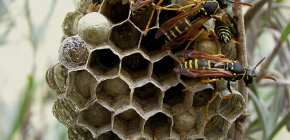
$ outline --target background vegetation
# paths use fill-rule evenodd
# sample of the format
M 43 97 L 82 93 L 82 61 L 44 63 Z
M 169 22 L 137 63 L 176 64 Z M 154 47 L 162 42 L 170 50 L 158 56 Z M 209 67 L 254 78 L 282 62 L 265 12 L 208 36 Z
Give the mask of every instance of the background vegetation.
M 62 35 L 61 25 L 66 13 L 74 10 L 78 0 L 68 0 L 64 1 L 50 0 L 43 1 L 35 0 L 0 0 L 0 139 L 67 139 L 67 129 L 60 123 L 56 120 L 51 111 L 55 96 L 48 87 L 45 81 L 45 73 L 49 66 L 57 62 L 58 52 Z M 245 139 L 280 139 L 289 137 L 290 123 L 289 94 L 290 80 L 290 41 L 288 35 L 290 32 L 290 18 L 289 16 L 290 0 L 257 0 L 253 1 L 242 1 L 255 5 L 254 9 L 244 8 L 246 36 L 247 38 L 247 57 L 249 65 L 253 67 L 265 56 L 268 58 L 257 69 L 256 74 L 263 76 L 272 76 L 278 79 L 276 83 L 266 80 L 257 80 L 248 91 L 249 95 L 248 114 L 251 114 L 246 120 L 243 126 Z

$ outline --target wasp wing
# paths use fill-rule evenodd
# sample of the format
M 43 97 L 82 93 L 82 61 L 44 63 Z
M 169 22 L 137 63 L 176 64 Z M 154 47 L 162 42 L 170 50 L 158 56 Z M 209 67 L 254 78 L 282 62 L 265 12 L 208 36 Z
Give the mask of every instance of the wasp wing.
M 197 30 L 201 28 L 201 27 L 205 22 L 211 18 L 212 17 L 207 16 L 200 19 L 197 19 L 191 22 L 191 26 L 186 30 L 180 34 L 176 37 L 171 40 L 164 45 L 162 47 L 163 50 L 170 50 L 175 48 L 181 45 L 192 36 L 193 33 L 197 31 Z
M 203 5 L 201 3 L 199 4 L 194 7 L 189 9 L 189 10 L 178 15 L 165 22 L 165 23 L 160 26 L 156 33 L 155 38 L 157 39 L 166 33 L 174 27 L 190 16 L 194 16 Z
M 213 61 L 220 62 L 229 63 L 233 63 L 233 61 L 228 59 L 219 57 L 204 53 L 199 51 L 191 50 L 180 50 L 182 51 L 178 51 L 175 55 L 178 57 L 184 57 L 186 60 L 187 58 L 194 59 L 203 59 Z
M 191 68 L 193 69 L 176 68 L 174 70 L 175 72 L 185 76 L 194 78 L 201 77 L 215 77 L 224 78 L 222 77 L 234 78 L 234 76 L 232 72 L 224 70 L 224 69 L 215 68 L 209 69 L 195 69 Z

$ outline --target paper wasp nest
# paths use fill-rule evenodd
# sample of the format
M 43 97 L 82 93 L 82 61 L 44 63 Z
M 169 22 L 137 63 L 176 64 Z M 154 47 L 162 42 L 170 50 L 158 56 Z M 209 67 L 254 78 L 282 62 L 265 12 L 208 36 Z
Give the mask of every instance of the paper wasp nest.
M 165 51 L 160 48 L 165 43 L 163 38 L 155 39 L 156 30 L 163 23 L 176 15 L 176 12 L 158 10 L 154 16 L 147 36 L 143 36 L 143 32 L 152 10 L 150 8 L 133 16 L 130 11 L 130 3 L 122 4 L 122 0 L 105 0 L 95 8 L 95 12 L 89 13 L 93 3 L 89 0 L 80 3 L 75 12 L 68 13 L 63 23 L 64 39 L 59 51 L 60 62 L 50 67 L 47 72 L 47 82 L 54 92 L 57 98 L 53 108 L 53 113 L 57 119 L 67 127 L 69 139 L 96 139 L 105 140 L 134 138 L 134 140 L 153 139 L 153 131 L 158 139 L 181 139 L 185 137 L 179 134 L 184 131 L 189 139 L 221 139 L 226 136 L 231 124 L 245 110 L 245 103 L 241 94 L 233 89 L 235 95 L 221 104 L 221 98 L 230 94 L 223 83 L 219 84 L 219 96 L 210 104 L 209 113 L 211 121 L 207 120 L 205 112 L 207 102 L 213 95 L 213 88 L 211 84 L 203 84 L 183 93 L 181 90 L 192 85 L 200 80 L 181 76 L 173 71 L 174 67 L 180 67 L 181 59 L 176 57 L 171 51 Z M 197 50 L 213 50 L 206 53 L 220 53 L 221 49 L 218 40 L 211 41 L 198 38 L 193 44 Z M 174 1 L 164 0 L 162 6 L 181 6 Z

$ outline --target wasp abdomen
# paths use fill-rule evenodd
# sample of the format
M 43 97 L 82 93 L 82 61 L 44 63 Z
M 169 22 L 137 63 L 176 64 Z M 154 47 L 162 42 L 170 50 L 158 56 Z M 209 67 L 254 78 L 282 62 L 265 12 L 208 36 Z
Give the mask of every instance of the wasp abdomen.
M 187 68 L 202 69 L 210 69 L 215 66 L 214 65 L 214 64 L 210 62 L 212 61 L 197 59 L 193 59 L 195 60 L 189 60 L 184 62 L 186 63 L 181 64 L 181 68 Z

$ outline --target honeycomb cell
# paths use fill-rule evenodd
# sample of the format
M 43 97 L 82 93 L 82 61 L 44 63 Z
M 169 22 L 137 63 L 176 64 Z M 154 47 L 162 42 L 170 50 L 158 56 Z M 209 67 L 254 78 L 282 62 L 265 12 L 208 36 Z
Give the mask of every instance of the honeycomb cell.
M 172 125 L 172 119 L 166 115 L 160 112 L 151 117 L 146 121 L 144 131 L 144 135 L 149 139 L 153 139 L 153 133 L 155 133 L 157 139 L 166 139 L 170 138 L 170 134 Z
M 72 101 L 68 99 L 64 98 L 60 99 L 57 99 L 54 103 L 52 111 L 54 116 L 56 117 L 58 121 L 65 125 L 67 127 L 68 127 L 75 123 L 76 122 L 74 122 L 77 116 L 78 112 L 78 108 L 77 108 L 75 103 Z
M 93 43 L 91 44 L 97 45 L 108 41 L 109 36 L 111 33 L 110 26 L 111 28 L 111 23 L 108 21 L 106 17 L 98 12 L 91 12 L 82 17 L 79 21 L 78 26 L 78 35 L 84 40 L 88 43 Z
M 152 110 L 161 109 L 162 98 L 164 94 L 160 89 L 151 83 L 148 83 L 144 85 L 135 89 L 134 91 L 133 98 L 133 104 L 140 105 L 140 107 L 143 111 L 147 113 L 151 111 Z
M 141 33 L 129 22 L 125 22 L 120 25 L 118 25 L 112 28 L 112 33 L 110 37 L 110 39 L 112 42 L 114 44 L 123 51 L 129 51 L 133 49 L 138 47 L 138 45 L 140 38 Z
M 88 72 L 85 70 L 81 70 L 83 71 L 79 71 L 76 73 L 75 82 L 75 87 L 76 91 L 80 94 L 85 98 L 87 99 L 91 99 L 91 95 L 96 89 L 97 82 L 95 78 Z
M 127 19 L 129 15 L 130 6 L 127 4 L 123 5 L 122 2 L 122 0 L 106 0 L 105 2 L 104 0 L 103 6 L 100 12 L 107 17 L 110 21 L 114 23 L 114 24 L 117 23 L 121 22 Z
M 53 90 L 57 97 L 61 96 L 65 96 L 64 95 L 67 85 L 66 81 L 68 76 L 68 71 L 64 66 L 59 63 L 56 64 L 50 67 L 47 71 L 46 76 L 46 80 L 51 89 Z
M 78 22 L 83 15 L 78 12 L 68 12 L 63 22 L 62 27 L 63 32 L 67 37 L 76 35 L 78 30 L 77 31 L 78 26 Z
M 102 49 L 100 50 L 96 50 L 91 53 L 90 60 L 88 65 L 88 69 L 94 73 L 95 74 L 99 76 L 108 76 L 115 75 L 118 73 L 120 60 L 118 56 L 115 54 L 109 49 Z
M 143 11 L 139 12 L 132 12 L 132 16 L 131 14 L 130 19 L 134 24 L 135 25 L 141 30 L 144 30 L 146 27 L 148 23 L 150 17 L 152 13 L 153 7 L 154 6 L 145 7 L 147 6 L 145 6 Z M 156 25 L 157 17 L 157 12 L 154 12 L 154 14 L 151 21 L 150 22 L 149 28 L 150 28 Z
M 81 38 L 77 36 L 72 36 L 74 37 L 69 37 L 64 40 L 59 50 L 59 59 L 61 64 L 68 69 L 73 69 L 71 70 L 79 69 L 83 68 L 85 65 L 87 61 L 89 54 L 87 47 L 86 49 L 86 44 Z
M 131 109 L 128 110 L 119 114 L 114 117 L 113 130 L 114 131 L 116 131 L 116 133 L 120 134 L 125 137 L 122 139 L 129 139 L 130 137 L 135 138 L 135 137 L 140 135 L 140 133 L 142 130 L 142 122 L 144 122 L 144 120 L 139 116 L 135 110 Z
M 99 136 L 98 139 L 99 140 L 122 140 L 117 136 L 119 135 L 117 135 L 111 131 L 104 133 Z
M 208 101 L 212 98 L 212 90 L 210 89 L 206 89 L 202 91 L 200 91 L 195 93 L 193 99 L 193 106 L 195 107 L 199 107 L 207 105 Z
M 97 89 L 96 95 L 98 100 L 104 105 L 107 105 L 115 109 L 119 108 L 120 107 L 124 107 L 124 105 L 129 105 L 130 91 L 128 84 L 121 79 L 117 77 L 117 78 L 105 80 L 98 84 Z
M 183 88 L 184 90 L 185 88 L 183 85 L 179 84 L 175 86 L 170 88 L 169 89 L 165 91 L 165 95 L 163 101 L 163 103 L 168 105 L 173 106 L 183 102 L 184 100 L 185 92 L 182 92 Z
M 193 129 L 194 129 L 194 128 L 196 121 L 196 114 L 195 110 L 191 109 L 190 111 L 186 111 L 181 114 L 174 116 L 173 115 L 174 126 L 173 124 L 173 129 L 179 133 L 184 132 L 188 132 Z
M 94 102 L 86 109 L 81 111 L 79 115 L 78 123 L 83 125 L 90 129 L 95 135 L 99 136 L 102 131 L 105 131 L 102 129 L 107 129 L 111 127 L 111 117 L 112 113 L 107 109 L 105 108 L 100 104 L 96 102 Z
M 227 134 L 227 133 L 231 126 L 231 124 L 225 120 L 225 119 L 218 115 L 217 115 L 213 117 L 210 122 L 208 122 L 204 130 L 204 134 L 207 139 L 223 139 Z
M 232 90 L 234 94 L 234 96 L 230 98 L 223 101 L 220 105 L 219 112 L 221 116 L 225 118 L 225 119 L 231 123 L 235 121 L 244 111 L 246 109 L 245 105 L 245 101 L 241 94 L 234 89 L 232 87 L 231 91 Z M 222 95 L 230 95 L 230 91 L 229 93 L 228 89 L 224 89 L 224 90 L 218 92 Z
M 159 61 L 154 63 L 153 68 L 153 72 L 152 77 L 161 84 L 163 85 L 168 84 L 173 84 L 177 82 L 177 73 L 175 73 L 173 69 L 176 67 L 178 67 L 178 63 L 174 59 L 169 56 L 166 56 Z
M 68 128 L 68 132 L 67 130 L 69 140 L 95 140 L 97 139 L 93 138 L 93 136 L 91 132 L 87 129 L 84 127 L 78 125 L 74 125 L 74 126 Z
M 121 73 L 129 78 L 133 81 L 136 82 L 137 80 L 141 80 L 141 78 L 143 79 L 148 78 L 149 74 L 149 69 L 152 68 L 152 64 L 139 53 L 135 53 L 133 54 L 132 54 L 123 58 L 122 60 L 121 69 Z
M 141 50 L 146 54 L 153 60 L 160 57 L 165 55 L 167 52 L 162 50 L 162 48 L 161 48 L 165 43 L 165 37 L 163 36 L 157 39 L 156 40 L 155 36 L 157 29 L 153 29 L 148 31 L 147 36 L 142 36 L 140 47 Z

